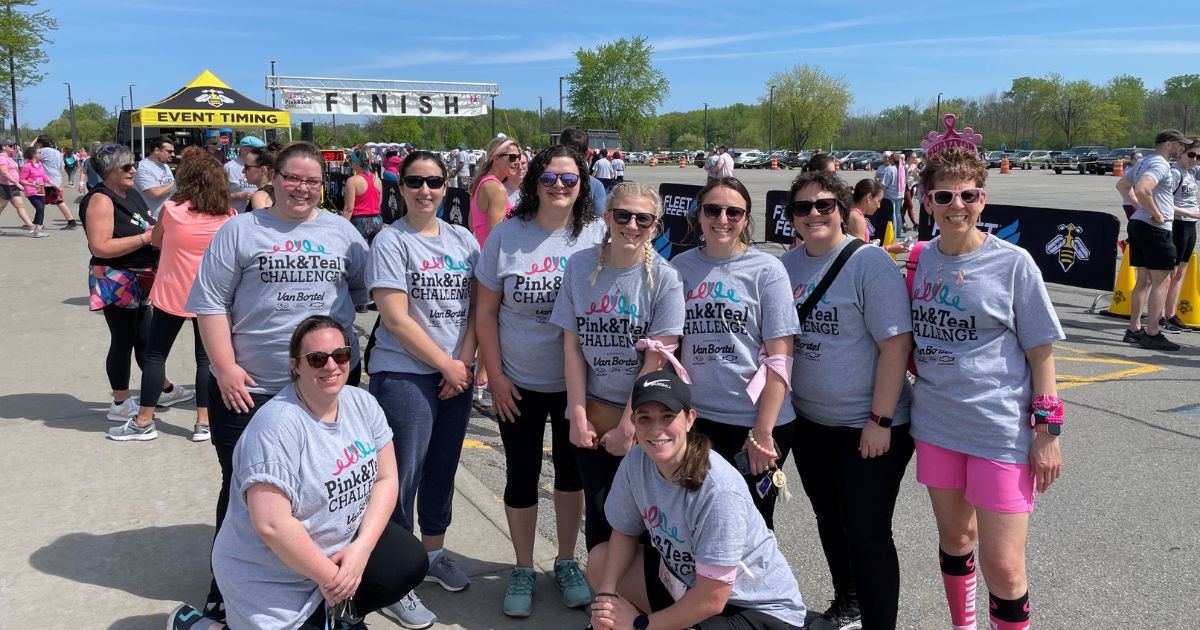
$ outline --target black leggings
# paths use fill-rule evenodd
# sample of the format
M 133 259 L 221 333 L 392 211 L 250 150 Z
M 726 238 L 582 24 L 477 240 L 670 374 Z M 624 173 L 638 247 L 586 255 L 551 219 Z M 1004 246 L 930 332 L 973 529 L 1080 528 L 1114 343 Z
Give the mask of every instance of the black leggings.
M 737 453 L 743 450 L 750 428 L 722 423 L 698 417 L 694 426 L 695 430 L 707 436 L 711 440 L 713 449 L 727 461 L 736 467 L 734 458 Z M 778 493 L 777 489 L 772 486 L 763 498 L 758 495 L 755 485 L 764 476 L 746 477 L 747 483 L 753 501 L 769 529 L 774 529 L 773 516 Z M 782 425 L 778 425 L 773 429 L 772 437 L 781 456 L 776 462 L 777 468 L 782 469 L 792 448 L 794 431 L 794 422 Z
M 618 468 L 623 458 L 609 454 L 602 446 L 592 449 L 584 449 L 571 445 L 571 449 L 574 454 L 579 475 L 585 495 L 585 547 L 589 551 L 601 543 L 607 542 L 611 536 L 612 530 L 604 511 L 604 506 Z
M 29 201 L 34 211 L 33 224 L 41 227 L 44 223 L 45 197 L 41 195 L 30 195 L 26 197 Z
M 368 559 L 362 575 L 361 582 L 352 600 L 355 614 L 361 617 L 395 603 L 421 583 L 428 570 L 427 554 L 421 542 L 412 534 L 389 520 Z M 321 602 L 314 613 L 301 628 L 324 628 L 326 619 L 325 605 Z
M 143 368 L 151 320 L 151 309 L 149 305 L 144 305 L 134 308 L 125 308 L 107 304 L 102 310 L 110 335 L 110 344 L 106 360 L 106 370 L 111 389 L 115 391 L 129 390 L 131 368 L 131 351 L 139 368 Z
M 865 628 L 890 630 L 896 626 L 900 580 L 898 560 L 892 534 L 892 519 L 899 488 L 915 446 L 907 424 L 893 427 L 889 451 L 881 456 L 864 460 L 858 451 L 862 429 L 824 426 L 799 417 L 796 421 L 796 466 L 816 517 L 819 535 L 831 574 L 835 595 L 858 601 Z
M 141 394 L 140 403 L 142 407 L 155 407 L 161 395 L 165 378 L 165 364 L 171 349 L 183 325 L 191 319 L 194 337 L 196 372 L 195 376 L 196 394 L 196 408 L 208 408 L 209 392 L 209 361 L 200 336 L 196 319 L 181 317 L 156 309 L 152 318 L 141 379 Z
M 573 492 L 583 490 L 575 460 L 572 455 L 569 439 L 569 426 L 565 415 L 567 400 L 566 392 L 542 393 L 515 387 L 522 399 L 515 402 L 520 413 L 514 422 L 499 421 L 499 430 L 504 448 L 506 464 L 506 482 L 503 501 L 508 508 L 520 509 L 537 506 L 539 480 L 543 455 L 544 432 L 548 416 L 552 434 L 552 459 L 554 470 L 554 489 L 563 492 Z

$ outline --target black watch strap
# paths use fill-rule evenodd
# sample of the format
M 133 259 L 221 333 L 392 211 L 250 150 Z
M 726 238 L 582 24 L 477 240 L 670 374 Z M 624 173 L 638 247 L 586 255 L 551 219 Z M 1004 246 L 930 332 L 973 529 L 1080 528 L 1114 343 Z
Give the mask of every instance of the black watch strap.
M 870 418 L 871 421 L 877 423 L 880 427 L 885 428 L 890 428 L 893 423 L 893 418 L 878 415 L 871 411 Z
M 649 626 L 649 620 L 647 615 L 643 614 L 639 614 L 633 621 L 633 628 L 636 630 L 646 630 Z

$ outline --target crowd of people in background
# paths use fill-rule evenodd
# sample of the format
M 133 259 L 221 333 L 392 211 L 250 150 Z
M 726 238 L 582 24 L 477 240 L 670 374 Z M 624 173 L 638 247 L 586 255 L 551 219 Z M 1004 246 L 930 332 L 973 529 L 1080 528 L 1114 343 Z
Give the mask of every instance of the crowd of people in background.
M 653 246 L 663 226 L 664 204 L 655 189 L 628 179 L 621 152 L 589 151 L 586 131 L 564 129 L 559 145 L 534 153 L 511 137 L 496 137 L 478 155 L 461 145 L 444 156 L 404 145 L 381 153 L 353 148 L 340 214 L 321 208 L 328 167 L 314 145 L 240 138 L 233 158 L 215 141 L 176 153 L 170 138 L 151 138 L 141 161 L 121 144 L 61 152 L 44 136 L 27 148 L 0 141 L 0 212 L 11 203 L 33 237 L 44 238 L 45 205 L 58 206 L 69 227 L 77 225 L 60 192 L 74 180 L 89 251 L 89 305 L 108 325 L 109 438 L 118 442 L 156 439 L 155 409 L 197 399 L 191 440 L 212 443 L 221 472 L 209 596 L 198 610 L 182 604 L 170 617 L 178 628 L 361 628 L 364 615 L 380 610 L 407 628 L 427 628 L 438 619 L 414 590 L 424 580 L 456 593 L 472 584 L 453 556 L 452 495 L 473 401 L 483 398 L 496 417 L 505 460 L 504 507 L 514 557 L 499 609 L 512 618 L 531 617 L 539 579 L 532 562 L 545 431 L 549 425 L 557 553 L 552 579 L 565 607 L 589 609 L 596 629 L 748 628 L 757 630 L 895 628 L 899 613 L 899 562 L 891 526 L 901 481 L 913 456 L 938 528 L 938 563 L 954 628 L 975 625 L 976 547 L 989 592 L 991 625 L 999 630 L 1031 627 L 1025 543 L 1035 498 L 1060 475 L 1063 404 L 1057 397 L 1052 343 L 1064 337 L 1038 270 L 1028 253 L 974 227 L 986 203 L 986 164 L 950 140 L 929 147 L 921 168 L 913 155 L 887 153 L 876 175 L 849 187 L 819 152 L 790 185 L 784 213 L 799 239 L 781 259 L 754 246 L 752 200 L 724 146 L 710 152 L 693 219 L 703 244 L 667 261 Z M 1195 175 L 1200 143 L 1164 131 L 1157 156 L 1180 161 L 1173 170 L 1147 158 L 1118 188 L 1135 208 L 1129 242 L 1148 273 L 1138 286 L 1152 313 L 1144 333 L 1135 314 L 1125 340 L 1159 345 L 1184 250 L 1194 247 L 1194 221 L 1171 257 L 1163 226 L 1196 218 Z M 774 533 L 776 501 L 796 491 L 808 496 L 832 580 L 829 607 L 810 614 Z M 194 332 L 195 388 L 168 379 L 165 361 L 185 324 Z M 921 204 L 940 231 L 929 243 L 879 245 L 881 224 L 900 234 Z M 470 198 L 463 226 L 438 216 L 452 186 Z M 380 211 L 384 181 L 397 185 L 404 210 L 388 225 Z M 353 321 L 371 303 L 379 315 L 362 345 Z M 142 370 L 139 396 L 130 394 L 133 362 Z M 887 254 L 909 253 L 907 274 Z M 587 563 L 574 555 L 582 528 Z M 791 459 L 799 485 L 783 470 Z

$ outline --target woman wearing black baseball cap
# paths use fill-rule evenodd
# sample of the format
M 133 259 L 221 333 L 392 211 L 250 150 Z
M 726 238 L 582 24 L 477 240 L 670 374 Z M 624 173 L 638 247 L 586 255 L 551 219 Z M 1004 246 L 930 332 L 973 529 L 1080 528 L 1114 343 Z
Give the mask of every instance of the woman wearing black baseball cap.
M 613 530 L 610 540 L 592 549 L 589 579 L 597 593 L 592 604 L 592 627 L 666 630 L 736 628 L 759 630 L 787 630 L 803 628 L 806 612 L 795 578 L 753 501 L 742 475 L 711 448 L 708 438 L 693 430 L 697 415 L 691 404 L 690 388 L 672 370 L 661 370 L 639 377 L 632 392 L 636 444 L 619 467 L 604 509 Z M 649 541 L 638 543 L 644 532 Z

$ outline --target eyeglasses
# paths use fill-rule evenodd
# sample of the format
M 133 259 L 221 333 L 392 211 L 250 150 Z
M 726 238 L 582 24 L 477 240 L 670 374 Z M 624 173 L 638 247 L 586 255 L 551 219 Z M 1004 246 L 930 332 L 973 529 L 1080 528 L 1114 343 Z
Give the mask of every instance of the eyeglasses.
M 1187 157 L 1194 159 L 1200 159 L 1200 153 L 1192 151 L 1189 151 L 1186 153 Z
M 124 145 L 118 144 L 111 144 L 100 148 L 97 152 L 99 154 L 107 154 L 116 153 L 121 151 L 125 149 Z
M 734 223 L 740 222 L 747 214 L 747 209 L 734 206 L 722 206 L 718 204 L 702 204 L 701 210 L 706 218 L 713 220 L 717 220 L 723 212 L 729 222 Z
M 573 188 L 580 182 L 580 175 L 573 173 L 561 173 L 543 172 L 538 178 L 538 182 L 544 187 L 553 188 L 558 181 L 566 188 Z
M 424 176 L 426 177 L 411 175 L 413 176 L 405 176 L 402 181 L 407 188 L 414 189 L 420 189 L 423 185 L 427 186 L 431 189 L 441 189 L 445 184 L 446 178 L 439 176 Z
M 647 228 L 653 226 L 658 217 L 652 213 L 638 212 L 634 212 L 628 209 L 616 208 L 612 208 L 610 211 L 615 222 L 620 225 L 627 225 L 632 219 L 636 219 L 636 225 L 641 228 Z
M 290 174 L 281 174 L 280 175 L 289 188 L 296 188 L 302 185 L 310 189 L 316 189 L 322 187 L 323 179 L 306 179 Z
M 246 163 L 242 165 L 244 170 L 245 169 L 257 168 L 260 166 L 256 164 L 252 164 Z
M 327 364 L 328 360 L 331 356 L 337 365 L 345 365 L 349 363 L 351 356 L 351 350 L 350 346 L 344 346 L 331 352 L 323 352 L 317 351 L 307 353 L 296 359 L 302 358 L 305 359 L 309 367 L 316 369 L 322 368 Z
M 134 163 L 128 163 L 120 167 L 124 172 L 129 173 L 135 171 L 137 167 Z
M 837 210 L 837 203 L 836 199 L 828 198 L 813 201 L 799 200 L 790 201 L 785 208 L 789 216 L 808 216 L 814 207 L 819 215 L 829 215 Z
M 497 158 L 507 158 L 510 163 L 517 162 L 521 158 L 521 154 L 517 153 L 506 154 L 498 155 Z
M 984 193 L 984 189 L 980 188 L 972 188 L 959 191 L 947 190 L 934 190 L 930 191 L 930 198 L 935 205 L 944 206 L 952 204 L 955 198 L 960 199 L 964 205 L 968 205 L 977 203 L 982 200 Z

